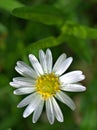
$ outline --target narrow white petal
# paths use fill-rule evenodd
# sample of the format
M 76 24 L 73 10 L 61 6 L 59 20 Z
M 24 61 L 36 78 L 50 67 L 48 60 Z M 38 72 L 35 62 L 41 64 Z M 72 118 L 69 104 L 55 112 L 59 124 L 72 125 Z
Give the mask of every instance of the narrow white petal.
M 15 68 L 16 71 L 22 75 L 26 77 L 37 78 L 37 75 L 35 71 L 29 66 L 23 62 L 22 61 L 18 61 L 17 64 L 17 66 Z
M 32 122 L 35 123 L 36 123 L 40 116 L 42 112 L 44 104 L 44 100 L 42 99 L 40 103 L 38 105 L 33 114 Z
M 71 57 L 67 58 L 63 63 L 62 61 L 62 65 L 61 63 L 59 67 L 58 67 L 56 72 L 54 73 L 57 75 L 61 75 L 67 70 L 71 63 L 72 63 L 73 59 L 74 58 Z
M 23 71 L 17 66 L 15 66 L 15 70 L 21 75 L 27 77 L 25 76 L 32 77 L 30 76 L 32 75 L 29 76 L 29 73 L 28 75 L 26 71 L 26 75 L 24 71 L 24 74 Z
M 14 94 L 18 95 L 22 95 L 31 93 L 35 91 L 35 87 L 30 88 L 32 87 L 23 87 L 25 88 L 21 88 L 14 90 Z
M 15 84 L 22 86 L 30 86 L 28 87 L 32 86 L 30 87 L 35 86 L 35 80 L 23 77 L 17 77 L 13 78 L 14 85 Z
M 29 82 L 29 84 L 22 82 L 24 83 L 20 82 L 15 82 L 17 81 L 13 82 L 10 82 L 10 85 L 13 87 L 17 88 L 28 87 L 35 87 L 35 84 L 30 84 Z
M 71 98 L 61 91 L 56 94 L 56 98 L 65 104 L 73 110 L 75 110 L 75 105 Z
M 65 85 L 61 87 L 61 90 L 72 92 L 79 92 L 87 90 L 86 89 L 86 87 L 79 84 L 65 84 Z
M 64 83 L 63 84 L 71 83 L 75 83 L 81 81 L 85 79 L 85 75 L 82 74 L 82 71 L 74 71 L 70 72 L 66 74 L 64 74 L 64 75 L 60 77 L 60 81 Z
M 56 118 L 59 122 L 63 122 L 64 120 L 63 115 L 59 106 L 54 98 L 52 98 L 52 102 L 54 110 L 54 113 L 56 114 L 54 114 Z
M 38 60 L 34 55 L 30 54 L 29 57 L 29 59 L 33 67 L 38 75 L 43 74 L 43 70 L 41 66 L 41 65 Z
M 20 85 L 14 82 L 10 82 L 10 84 L 9 82 L 10 86 L 17 88 L 21 87 L 20 86 Z
M 46 57 L 47 67 L 48 73 L 51 73 L 52 71 L 52 65 L 53 63 L 52 54 L 50 50 L 51 49 L 47 49 L 46 53 Z
M 46 57 L 45 53 L 41 50 L 39 52 L 39 57 L 40 63 L 43 69 L 44 73 L 47 73 L 47 68 Z
M 32 100 L 32 102 L 28 105 L 23 114 L 24 119 L 25 118 L 29 116 L 36 108 L 41 101 L 41 99 L 39 95 L 37 94 Z
M 30 78 L 20 77 L 17 77 L 13 78 L 13 81 L 18 81 L 16 82 L 20 81 L 30 83 L 32 84 L 35 83 L 35 80 Z
M 52 104 L 50 97 L 47 101 L 46 99 L 46 111 L 48 119 L 51 125 L 52 124 L 54 123 L 54 112 Z
M 37 95 L 38 94 L 35 93 L 31 94 L 22 100 L 17 106 L 19 108 L 21 108 L 31 103 L 32 101 Z
M 65 61 L 66 57 L 66 54 L 64 52 L 61 56 L 60 54 L 60 57 L 59 57 L 54 65 L 53 70 L 55 72 L 59 70 L 57 69 L 59 69 L 61 64 Z

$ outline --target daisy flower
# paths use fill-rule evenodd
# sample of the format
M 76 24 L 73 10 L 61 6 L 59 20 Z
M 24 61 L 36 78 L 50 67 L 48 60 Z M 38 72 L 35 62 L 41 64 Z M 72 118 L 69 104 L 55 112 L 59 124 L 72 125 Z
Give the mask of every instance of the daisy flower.
M 31 64 L 31 67 L 21 61 L 18 61 L 16 66 L 15 69 L 20 75 L 23 75 L 21 77 L 17 77 L 13 78 L 13 82 L 9 82 L 11 86 L 16 88 L 16 90 L 14 90 L 14 94 L 19 95 L 30 94 L 22 100 L 17 106 L 19 108 L 23 108 L 21 107 L 27 106 L 25 110 L 24 109 L 23 117 L 25 118 L 29 116 L 29 115 L 33 113 L 32 122 L 35 123 L 39 118 L 42 112 L 44 105 L 45 105 L 47 117 L 51 125 L 52 123 L 53 125 L 55 118 L 60 122 L 63 122 L 64 120 L 63 115 L 59 106 L 56 100 L 57 99 L 68 106 L 70 109 L 75 110 L 75 105 L 71 98 L 67 95 L 66 95 L 65 91 L 74 92 L 79 92 L 84 91 L 87 89 L 82 85 L 77 82 L 84 80 L 86 78 L 85 77 L 80 70 L 76 70 L 71 72 L 65 73 L 65 72 L 69 67 L 73 60 L 73 58 L 72 57 L 66 58 L 66 54 L 64 53 L 61 55 L 59 57 L 53 67 L 53 59 L 52 54 L 50 49 L 47 49 L 45 54 L 43 50 L 39 50 L 39 60 L 32 54 L 29 55 L 29 60 Z

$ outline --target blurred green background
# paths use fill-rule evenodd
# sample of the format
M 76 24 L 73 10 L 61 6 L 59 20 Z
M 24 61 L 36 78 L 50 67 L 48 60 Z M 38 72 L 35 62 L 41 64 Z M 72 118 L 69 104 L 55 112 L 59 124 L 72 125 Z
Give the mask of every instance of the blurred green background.
M 0 130 L 61 130 L 97 130 L 97 39 L 97 0 L 0 0 Z M 17 96 L 13 95 L 13 88 L 9 84 L 13 77 L 20 76 L 15 72 L 14 68 L 17 60 L 22 60 L 29 64 L 28 59 L 28 54 L 31 53 L 35 54 L 38 58 L 38 53 L 39 49 L 44 49 L 51 48 L 53 55 L 55 61 L 61 53 L 65 53 L 69 56 L 73 56 L 74 60 L 68 71 L 80 69 L 83 71 L 87 78 L 82 82 L 87 88 L 86 92 L 80 93 L 68 93 L 69 96 L 72 97 L 77 107 L 73 113 L 68 107 L 61 103 L 59 103 L 64 115 L 64 122 L 62 123 L 55 122 L 54 125 L 50 125 L 47 120 L 46 115 L 44 110 L 38 122 L 34 125 L 31 121 L 32 115 L 26 119 L 22 119 L 22 115 L 24 108 L 20 109 L 16 107 L 19 102 L 24 96 Z M 24 6 L 24 8 L 15 9 L 15 8 Z

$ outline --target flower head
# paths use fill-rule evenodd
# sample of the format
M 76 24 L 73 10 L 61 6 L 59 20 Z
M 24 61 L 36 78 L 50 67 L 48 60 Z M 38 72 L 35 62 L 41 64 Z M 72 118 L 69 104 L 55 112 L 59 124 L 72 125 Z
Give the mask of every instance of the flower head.
M 86 89 L 85 87 L 80 84 L 77 83 L 85 79 L 85 77 L 80 70 L 76 70 L 71 72 L 65 73 L 65 72 L 68 68 L 72 62 L 73 58 L 72 57 L 66 58 L 66 54 L 63 54 L 59 57 L 53 67 L 53 63 L 52 54 L 50 50 L 51 49 L 47 49 L 45 54 L 43 50 L 40 50 L 39 53 L 39 62 L 38 60 L 34 55 L 30 54 L 29 57 L 30 62 L 32 66 L 33 67 L 28 66 L 28 65 L 21 61 L 18 61 L 16 66 L 15 69 L 22 77 L 17 77 L 13 78 L 13 82 L 10 82 L 10 85 L 16 88 L 16 90 L 14 90 L 14 94 L 18 95 L 29 94 L 29 95 L 22 100 L 22 101 L 16 106 L 20 108 L 26 106 L 27 106 L 23 114 L 24 119 L 25 118 L 28 117 L 32 112 L 33 114 L 32 122 L 35 123 L 39 118 L 42 112 L 44 104 L 45 104 L 46 108 L 46 112 L 48 120 L 49 120 L 50 124 L 53 124 L 55 119 L 56 118 L 59 122 L 63 122 L 64 120 L 63 115 L 59 106 L 57 103 L 56 99 L 60 100 L 62 102 L 72 109 L 73 110 L 75 109 L 75 105 L 71 98 L 68 97 L 64 91 L 77 92 L 85 91 Z

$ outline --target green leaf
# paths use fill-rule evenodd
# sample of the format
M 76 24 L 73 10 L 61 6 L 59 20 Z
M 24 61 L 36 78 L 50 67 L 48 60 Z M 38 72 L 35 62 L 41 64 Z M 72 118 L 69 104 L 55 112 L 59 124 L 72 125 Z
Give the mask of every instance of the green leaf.
M 4 9 L 4 10 L 12 12 L 11 11 L 15 8 L 24 6 L 23 5 L 23 4 L 15 0 L 0 0 L 0 8 Z
M 12 15 L 14 15 L 21 18 L 29 20 L 34 20 L 32 21 L 38 22 L 49 25 L 57 25 L 55 24 L 59 25 L 63 24 L 63 23 L 65 19 L 64 17 L 65 17 L 63 13 L 58 9 L 52 6 L 46 5 L 37 5 L 39 6 L 27 7 L 23 7 L 14 9 L 12 13 L 14 14 Z
M 74 0 L 68 0 L 70 1 L 62 0 L 57 0 L 54 5 L 59 8 L 65 12 L 70 13 L 74 12 L 77 7 L 81 2 L 81 0 L 76 0 L 78 1 Z
M 77 23 L 71 22 L 67 22 L 67 24 L 66 22 L 62 28 L 62 33 L 63 33 L 70 36 L 74 36 L 78 38 L 85 39 L 97 39 L 97 29 L 92 28 L 85 26 L 83 26 Z
M 67 44 L 76 54 L 76 55 L 80 57 L 80 58 L 85 60 L 86 62 L 91 63 L 92 59 L 91 49 L 89 43 L 85 40 L 72 37 L 70 38 L 69 39 Z M 70 41 L 70 39 L 71 39 L 71 40 Z
M 92 56 L 91 47 L 88 42 L 84 39 L 80 39 L 73 36 L 69 36 L 64 34 L 61 34 L 57 39 L 57 40 L 59 43 L 66 42 L 67 45 L 74 51 L 76 55 L 80 57 L 82 59 L 83 59 L 88 62 L 91 63 L 92 59 Z
M 27 26 L 25 30 L 25 32 L 23 36 L 25 37 L 23 37 L 25 41 L 25 42 L 29 43 L 27 42 L 36 42 L 34 41 L 42 39 L 46 37 L 50 37 L 52 34 L 54 37 L 55 33 L 59 32 L 58 31 L 56 27 L 55 29 L 55 25 L 54 27 L 45 25 L 43 24 L 30 21 Z
M 57 43 L 55 38 L 53 37 L 47 37 L 47 38 L 40 40 L 34 43 L 33 43 L 26 48 L 27 52 L 29 53 L 38 54 L 36 53 L 40 50 L 38 49 L 43 49 L 51 47 L 58 45 L 58 43 Z

